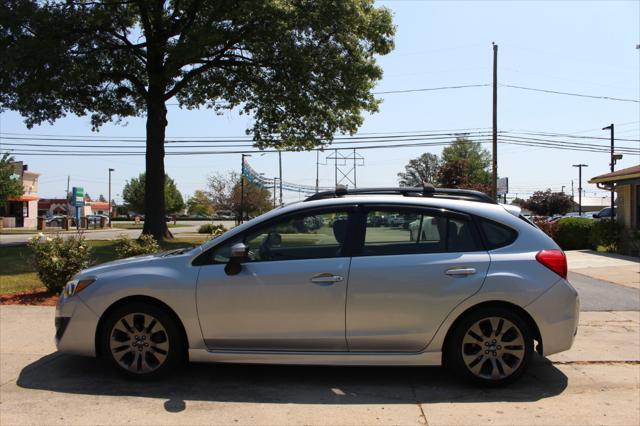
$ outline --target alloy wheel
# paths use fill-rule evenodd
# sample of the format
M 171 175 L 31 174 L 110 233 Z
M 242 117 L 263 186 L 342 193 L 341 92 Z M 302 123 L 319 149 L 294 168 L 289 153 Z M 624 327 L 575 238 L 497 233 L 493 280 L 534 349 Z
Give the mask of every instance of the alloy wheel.
M 488 317 L 475 322 L 465 333 L 462 343 L 462 358 L 466 366 L 471 373 L 479 378 L 491 380 L 502 380 L 512 375 L 521 365 L 525 356 L 525 340 L 521 331 L 513 322 L 501 317 Z
M 147 374 L 161 367 L 166 360 L 169 352 L 169 336 L 161 322 L 149 314 L 143 313 L 131 313 L 120 318 L 113 327 L 110 334 L 109 347 L 114 360 L 124 369 L 130 372 L 140 374 Z

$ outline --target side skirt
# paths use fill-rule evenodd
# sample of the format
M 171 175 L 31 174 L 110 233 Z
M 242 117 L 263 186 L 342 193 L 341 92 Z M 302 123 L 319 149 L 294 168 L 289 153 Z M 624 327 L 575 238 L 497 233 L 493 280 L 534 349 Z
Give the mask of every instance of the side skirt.
M 402 353 L 377 353 L 355 352 L 337 352 L 333 353 L 321 352 L 286 352 L 264 351 L 212 351 L 204 349 L 189 349 L 189 361 L 194 362 L 209 362 L 232 363 L 261 364 L 310 365 L 357 366 L 441 366 L 442 352 Z

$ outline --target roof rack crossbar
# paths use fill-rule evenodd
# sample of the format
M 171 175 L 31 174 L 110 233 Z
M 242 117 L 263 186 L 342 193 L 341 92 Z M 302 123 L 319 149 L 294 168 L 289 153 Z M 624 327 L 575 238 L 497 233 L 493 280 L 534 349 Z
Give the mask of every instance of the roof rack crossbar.
M 455 198 L 486 203 L 497 204 L 497 202 L 488 195 L 480 191 L 452 188 L 436 188 L 429 184 L 422 187 L 387 187 L 347 189 L 343 187 L 339 187 L 332 191 L 319 192 L 306 198 L 305 201 L 309 201 L 333 198 L 342 197 L 346 195 L 392 195 L 415 196 L 442 198 Z

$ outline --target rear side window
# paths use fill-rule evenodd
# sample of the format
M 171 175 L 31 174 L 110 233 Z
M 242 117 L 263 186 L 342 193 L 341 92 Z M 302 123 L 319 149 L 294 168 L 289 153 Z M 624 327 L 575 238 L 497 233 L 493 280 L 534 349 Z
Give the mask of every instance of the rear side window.
M 511 228 L 495 222 L 484 219 L 480 220 L 480 226 L 485 237 L 486 244 L 489 250 L 495 249 L 509 245 L 514 242 L 517 236 L 517 232 Z

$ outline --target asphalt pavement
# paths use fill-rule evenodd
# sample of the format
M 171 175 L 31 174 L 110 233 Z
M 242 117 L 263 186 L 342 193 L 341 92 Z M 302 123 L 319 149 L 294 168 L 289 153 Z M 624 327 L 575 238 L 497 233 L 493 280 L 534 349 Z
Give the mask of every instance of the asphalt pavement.
M 576 288 L 580 297 L 581 307 L 581 311 L 640 311 L 640 290 L 619 285 L 596 279 L 577 273 L 569 272 L 568 279 L 571 284 Z

